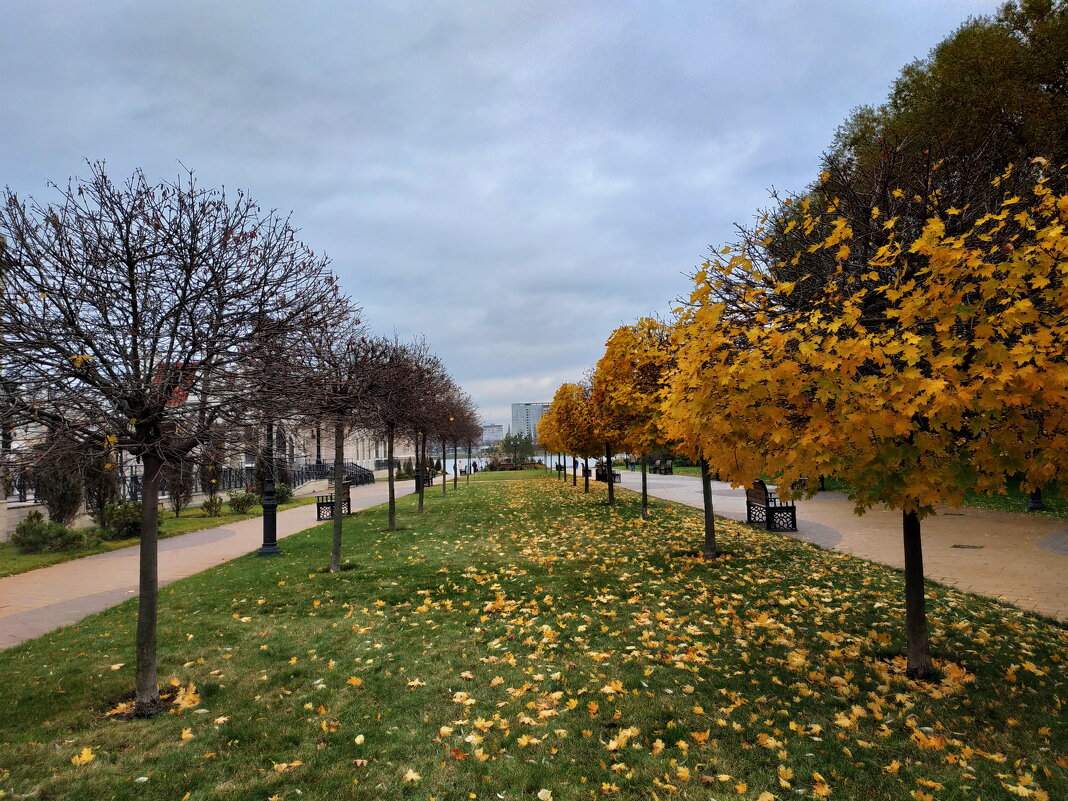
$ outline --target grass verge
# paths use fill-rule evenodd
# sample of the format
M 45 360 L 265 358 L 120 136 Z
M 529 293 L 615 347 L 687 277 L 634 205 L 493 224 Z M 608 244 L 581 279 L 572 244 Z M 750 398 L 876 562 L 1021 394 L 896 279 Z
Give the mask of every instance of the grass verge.
M 139 537 L 119 540 L 106 540 L 84 550 L 40 553 L 24 553 L 11 542 L 0 543 L 0 577 L 9 576 L 91 555 L 120 549 L 139 544 Z M 224 525 L 262 515 L 262 508 L 257 505 L 245 514 L 228 513 L 217 517 L 207 517 L 201 508 L 191 508 L 184 510 L 181 517 L 175 518 L 170 510 L 165 511 L 159 534 L 162 539 Z M 292 499 L 289 503 L 279 505 L 279 511 L 314 503 L 314 497 Z
M 403 531 L 383 534 L 384 510 L 363 511 L 345 522 L 345 553 L 352 570 L 326 575 L 329 532 L 324 526 L 285 539 L 281 558 L 244 557 L 164 588 L 161 594 L 160 655 L 162 675 L 181 687 L 183 703 L 149 721 L 116 721 L 105 713 L 128 696 L 132 686 L 134 605 L 126 604 L 0 654 L 0 731 L 0 790 L 41 799 L 508 799 L 643 799 L 862 799 L 866 801 L 1068 797 L 1065 714 L 1068 631 L 1009 606 L 936 585 L 927 591 L 933 646 L 944 679 L 924 686 L 904 679 L 900 572 L 727 521 L 718 522 L 724 557 L 708 565 L 694 557 L 702 536 L 699 511 L 653 500 L 653 521 L 638 520 L 637 497 L 625 491 L 610 511 L 601 485 L 589 493 L 549 479 L 474 483 L 444 497 L 429 492 L 426 515 L 416 516 L 409 496 L 399 501 Z

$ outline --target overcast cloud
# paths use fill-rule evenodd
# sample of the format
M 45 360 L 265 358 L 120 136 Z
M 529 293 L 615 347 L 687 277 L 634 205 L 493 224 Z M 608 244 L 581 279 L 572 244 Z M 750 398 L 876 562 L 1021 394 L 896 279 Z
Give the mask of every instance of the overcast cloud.
M 765 201 L 767 188 L 800 189 L 815 177 L 819 155 L 851 107 L 881 101 L 901 66 L 925 54 L 970 15 L 991 13 L 999 3 L 954 1 L 720 2 L 554 2 L 550 0 L 466 2 L 144 2 L 25 0 L 5 3 L 0 49 L 3 84 L 0 112 L 0 179 L 21 194 L 51 199 L 46 183 L 85 174 L 84 159 L 106 159 L 114 176 L 142 167 L 151 178 L 175 177 L 181 163 L 196 171 L 202 183 L 245 188 L 264 206 L 291 212 L 307 244 L 327 254 L 373 330 L 409 337 L 424 333 L 489 421 L 508 424 L 508 403 L 549 399 L 560 382 L 576 379 L 598 359 L 610 330 L 643 315 L 665 312 L 688 289 L 685 275 Z

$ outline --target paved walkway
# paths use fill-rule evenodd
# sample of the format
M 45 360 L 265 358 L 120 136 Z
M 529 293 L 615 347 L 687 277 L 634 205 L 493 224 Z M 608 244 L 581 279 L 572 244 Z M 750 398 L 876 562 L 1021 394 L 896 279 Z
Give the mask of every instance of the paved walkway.
M 137 594 L 139 559 L 139 545 L 55 565 L 0 579 L 0 650 L 43 634 L 115 605 Z M 255 550 L 262 543 L 262 518 L 254 518 L 159 541 L 159 585 L 163 586 Z M 316 525 L 314 504 L 281 511 L 277 517 L 277 537 L 281 539 Z M 387 502 L 388 484 L 382 481 L 351 489 L 352 509 L 364 509 Z M 397 497 L 414 492 L 414 481 L 396 484 Z
M 1039 515 L 1012 514 L 969 508 L 939 507 L 937 515 L 922 520 L 925 574 L 928 578 L 1011 603 L 1068 622 L 1068 521 Z M 798 531 L 790 536 L 827 548 L 903 568 L 903 554 L 900 512 L 877 508 L 861 516 L 854 515 L 852 503 L 839 493 L 823 492 L 812 499 L 797 501 Z M 697 477 L 648 475 L 650 495 L 701 508 L 702 504 L 700 481 Z M 745 492 L 722 482 L 713 482 L 713 505 L 717 515 L 745 521 Z M 622 487 L 640 492 L 640 472 L 621 471 Z

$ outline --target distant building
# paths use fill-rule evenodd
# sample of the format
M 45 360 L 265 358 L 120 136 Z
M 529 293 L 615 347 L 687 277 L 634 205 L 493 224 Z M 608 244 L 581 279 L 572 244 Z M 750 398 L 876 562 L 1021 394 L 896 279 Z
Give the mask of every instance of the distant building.
M 499 424 L 488 424 L 482 426 L 483 436 L 483 445 L 491 445 L 501 441 L 504 435 L 503 425 Z
M 511 403 L 511 434 L 528 434 L 536 443 L 537 439 L 536 431 L 538 422 L 549 406 L 549 402 L 532 402 L 528 403 Z

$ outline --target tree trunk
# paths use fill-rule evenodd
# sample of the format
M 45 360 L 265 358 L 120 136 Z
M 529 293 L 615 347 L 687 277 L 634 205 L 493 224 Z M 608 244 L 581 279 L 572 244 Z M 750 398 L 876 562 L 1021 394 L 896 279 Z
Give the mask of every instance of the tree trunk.
M 608 486 L 608 502 L 610 506 L 614 505 L 615 499 L 613 475 L 611 455 L 611 443 L 605 443 L 606 465 L 606 479 Z
M 589 478 L 588 457 L 584 457 L 584 492 L 589 494 Z
M 421 456 L 421 460 L 422 480 L 419 487 L 418 500 L 418 513 L 424 513 L 424 500 L 426 483 L 426 479 L 429 472 L 427 453 L 428 449 L 426 432 L 423 432 L 421 445 L 417 434 L 417 446 L 420 450 Z
M 577 457 L 573 457 L 573 470 L 572 483 L 573 487 L 577 485 L 577 463 L 578 465 Z
M 907 644 L 906 677 L 917 680 L 928 680 L 935 674 L 931 658 L 925 608 L 924 579 L 920 520 L 915 512 L 903 512 L 904 565 L 905 569 L 905 597 Z
M 701 474 L 704 516 L 704 534 L 703 557 L 706 561 L 714 560 L 717 554 L 712 491 L 708 462 L 702 458 L 699 462 Z
M 334 488 L 332 546 L 331 552 L 330 571 L 335 573 L 340 571 L 340 565 L 342 541 L 343 494 L 342 490 L 344 482 L 344 424 L 340 416 L 334 427 L 334 445 L 333 478 Z
M 392 424 L 387 427 L 387 458 L 388 464 L 387 471 L 388 493 L 388 530 L 392 532 L 396 530 L 396 507 L 395 488 L 394 457 L 394 436 L 395 430 Z
M 643 520 L 649 520 L 648 507 L 647 469 L 647 458 L 644 453 L 641 458 L 641 516 Z
M 441 475 L 442 493 L 443 497 L 447 495 L 447 486 L 446 471 L 445 469 L 447 464 L 446 449 L 447 446 L 445 440 L 442 440 L 442 457 L 441 461 L 442 465 L 442 477 Z
M 454 471 L 453 476 L 454 490 L 458 489 L 458 443 L 454 443 Z
M 1027 508 L 1026 506 L 1027 511 L 1045 511 L 1046 507 L 1043 502 L 1041 489 L 1037 488 L 1030 493 Z
M 466 477 L 466 484 L 469 484 L 470 482 L 472 470 L 472 449 L 470 441 L 467 448 L 467 455 L 468 461 Z
M 139 596 L 136 643 L 135 715 L 153 715 L 157 711 L 160 701 L 158 688 L 157 659 L 158 575 L 158 529 L 159 483 L 162 460 L 154 454 L 145 453 L 142 458 L 144 473 L 144 480 L 142 488 L 142 505 L 139 576 Z

